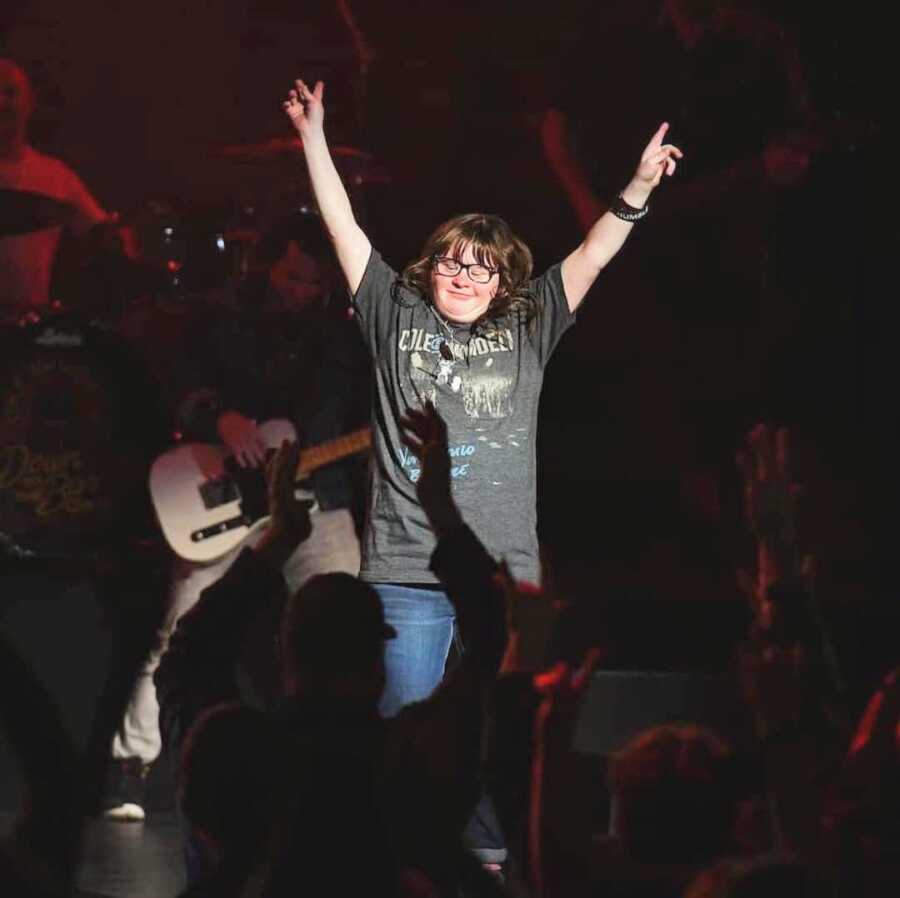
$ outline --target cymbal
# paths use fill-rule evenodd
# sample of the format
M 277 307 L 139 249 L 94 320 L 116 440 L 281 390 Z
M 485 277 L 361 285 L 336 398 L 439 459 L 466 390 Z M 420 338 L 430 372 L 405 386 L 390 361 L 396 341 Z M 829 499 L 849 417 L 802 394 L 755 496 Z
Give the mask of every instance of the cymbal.
M 63 225 L 75 214 L 75 207 L 71 204 L 39 193 L 9 189 L 0 189 L 0 237 L 19 235 Z
M 299 137 L 286 137 L 278 136 L 256 143 L 218 145 L 210 149 L 211 158 L 233 161 L 239 164 L 271 166 L 278 163 L 291 163 L 292 179 L 305 178 L 305 172 L 294 162 L 303 152 L 303 143 Z M 391 177 L 384 167 L 375 161 L 370 153 L 362 149 L 347 145 L 330 146 L 330 151 L 348 185 L 359 187 L 364 185 L 391 184 Z
M 303 153 L 303 141 L 297 136 L 277 136 L 260 142 L 217 145 L 212 150 L 212 156 L 230 158 L 249 162 L 266 161 L 274 157 Z M 367 152 L 357 147 L 337 145 L 329 148 L 334 157 L 369 161 L 373 157 Z

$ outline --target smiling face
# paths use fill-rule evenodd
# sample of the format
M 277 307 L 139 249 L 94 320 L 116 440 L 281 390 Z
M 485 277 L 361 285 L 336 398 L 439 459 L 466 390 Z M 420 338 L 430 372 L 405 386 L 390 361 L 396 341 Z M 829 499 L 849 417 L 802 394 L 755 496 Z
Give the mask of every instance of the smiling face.
M 404 269 L 401 279 L 404 284 L 432 306 L 436 314 L 447 320 L 462 324 L 488 325 L 489 321 L 522 311 L 531 319 L 528 282 L 532 271 L 532 257 L 528 248 L 511 230 L 503 219 L 495 215 L 483 213 L 466 213 L 445 221 L 436 228 L 425 242 L 421 254 Z M 477 270 L 474 280 L 469 274 L 473 265 L 489 268 L 487 280 L 482 283 Z M 450 267 L 439 264 L 437 260 L 450 260 Z M 454 264 L 459 266 L 459 271 L 453 271 Z
M 462 267 L 456 275 L 444 275 L 432 264 L 431 273 L 431 298 L 439 313 L 449 320 L 458 323 L 472 323 L 481 317 L 488 308 L 499 288 L 499 273 L 495 272 L 487 283 L 478 283 L 469 276 L 468 269 Z M 463 265 L 478 264 L 492 265 L 491 260 L 478 258 L 470 244 L 459 244 L 442 255 L 446 258 L 454 259 Z

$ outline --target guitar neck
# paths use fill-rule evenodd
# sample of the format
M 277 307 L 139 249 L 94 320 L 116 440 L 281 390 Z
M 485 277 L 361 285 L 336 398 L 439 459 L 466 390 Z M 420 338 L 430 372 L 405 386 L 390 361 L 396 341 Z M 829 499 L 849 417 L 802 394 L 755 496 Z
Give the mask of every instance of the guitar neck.
M 368 427 L 325 442 L 302 451 L 296 471 L 296 479 L 302 479 L 321 467 L 367 449 L 371 446 L 371 431 Z

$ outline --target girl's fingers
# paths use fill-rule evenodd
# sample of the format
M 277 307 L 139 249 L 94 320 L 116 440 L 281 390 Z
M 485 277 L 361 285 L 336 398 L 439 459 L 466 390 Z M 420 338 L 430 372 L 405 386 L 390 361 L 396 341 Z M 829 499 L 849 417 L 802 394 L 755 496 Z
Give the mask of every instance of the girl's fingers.
M 641 162 L 657 165 L 673 163 L 677 159 L 683 158 L 683 154 L 678 148 L 671 145 L 666 145 L 657 151 L 645 154 Z
M 668 149 L 663 149 L 647 157 L 647 160 L 655 164 L 661 163 L 670 159 L 672 155 Z
M 647 146 L 645 152 L 655 152 L 662 144 L 662 140 L 669 127 L 668 122 L 663 122 L 652 137 Z

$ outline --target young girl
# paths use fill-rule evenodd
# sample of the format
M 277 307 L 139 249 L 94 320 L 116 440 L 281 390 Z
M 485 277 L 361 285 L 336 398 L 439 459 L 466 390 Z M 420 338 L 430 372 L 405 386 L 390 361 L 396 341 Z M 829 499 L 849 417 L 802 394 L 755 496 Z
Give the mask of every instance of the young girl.
M 356 221 L 347 194 L 331 158 L 324 132 L 323 83 L 311 89 L 299 79 L 283 106 L 301 138 L 314 195 L 354 301 L 356 315 L 374 360 L 374 449 L 361 576 L 374 585 L 383 600 L 386 619 L 399 635 L 386 646 L 386 685 L 381 712 L 390 716 L 405 704 L 428 696 L 442 677 L 453 631 L 453 610 L 428 565 L 436 541 L 415 495 L 418 464 L 402 442 L 398 421 L 407 410 L 431 401 L 448 427 L 455 500 L 464 518 L 495 557 L 505 559 L 517 579 L 540 580 L 536 528 L 536 433 L 538 402 L 546 363 L 595 279 L 624 243 L 635 221 L 647 214 L 647 198 L 665 175 L 672 175 L 682 151 L 663 141 L 669 125 L 662 124 L 647 145 L 633 179 L 570 255 L 533 280 L 531 252 L 500 217 L 481 214 L 461 215 L 439 226 L 427 241 L 421 255 L 399 275 L 384 262 Z

